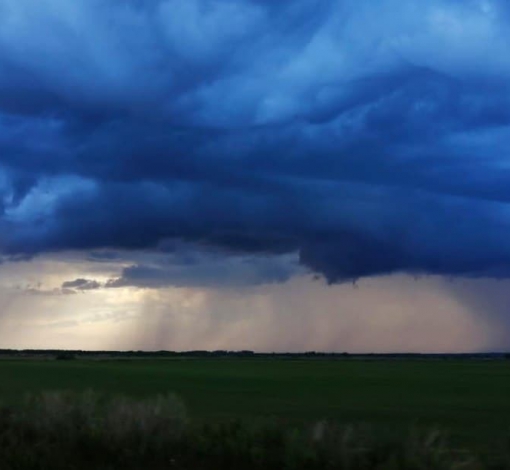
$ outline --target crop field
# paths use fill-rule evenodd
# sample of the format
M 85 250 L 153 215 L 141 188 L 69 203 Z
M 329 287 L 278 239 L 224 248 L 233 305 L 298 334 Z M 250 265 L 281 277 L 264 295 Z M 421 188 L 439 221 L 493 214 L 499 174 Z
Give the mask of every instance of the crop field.
M 249 422 L 273 422 L 300 427 L 311 425 L 320 421 L 367 426 L 391 432 L 414 428 L 446 430 L 454 441 L 484 445 L 510 436 L 510 361 L 444 360 L 302 360 L 221 358 L 217 359 L 183 358 L 177 359 L 121 360 L 0 360 L 0 400 L 5 404 L 16 404 L 27 394 L 48 391 L 79 391 L 89 390 L 110 395 L 123 395 L 136 398 L 144 398 L 173 392 L 181 399 L 191 419 L 198 423 L 216 423 L 237 420 Z

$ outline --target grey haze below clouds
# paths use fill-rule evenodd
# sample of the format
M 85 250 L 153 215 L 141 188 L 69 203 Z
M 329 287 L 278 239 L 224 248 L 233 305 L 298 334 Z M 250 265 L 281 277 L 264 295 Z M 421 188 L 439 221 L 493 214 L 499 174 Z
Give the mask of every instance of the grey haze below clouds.
M 299 253 L 301 264 L 333 281 L 401 271 L 413 273 L 508 276 L 510 265 L 509 162 L 510 125 L 510 8 L 505 0 L 433 0 L 329 1 L 294 0 L 290 1 L 174 0 L 113 2 L 96 0 L 42 0 L 35 2 L 3 0 L 0 5 L 0 251 L 6 256 L 24 256 L 60 250 L 164 250 L 169 239 L 178 239 L 224 252 L 257 255 Z M 119 284 L 174 282 L 174 274 L 159 267 L 126 267 Z M 275 272 L 266 273 L 269 280 L 288 278 L 275 264 Z M 86 283 L 72 288 L 94 288 Z

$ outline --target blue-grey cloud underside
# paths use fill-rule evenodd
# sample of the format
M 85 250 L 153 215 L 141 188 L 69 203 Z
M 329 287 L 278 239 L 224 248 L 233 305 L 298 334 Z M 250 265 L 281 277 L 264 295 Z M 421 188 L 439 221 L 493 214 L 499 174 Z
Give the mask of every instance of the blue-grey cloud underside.
M 37 3 L 3 0 L 0 5 L 0 251 L 7 257 L 63 250 L 94 250 L 157 249 L 173 238 L 247 255 L 300 252 L 300 263 L 333 281 L 394 272 L 507 276 L 510 271 L 510 55 L 510 8 L 506 1 L 400 0 L 313 1 L 163 0 L 156 1 L 42 0 Z

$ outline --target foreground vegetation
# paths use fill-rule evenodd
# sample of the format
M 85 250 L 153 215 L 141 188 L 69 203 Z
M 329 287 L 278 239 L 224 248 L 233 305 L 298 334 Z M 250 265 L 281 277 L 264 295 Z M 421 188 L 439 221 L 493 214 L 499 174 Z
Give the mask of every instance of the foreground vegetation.
M 156 469 L 160 468 L 205 469 L 296 468 L 419 469 L 450 468 L 485 469 L 510 468 L 510 362 L 505 360 L 366 360 L 339 358 L 174 358 L 58 360 L 49 357 L 44 360 L 22 359 L 0 361 L 0 469 Z
M 431 470 L 440 469 L 464 469 L 469 470 L 510 468 L 510 453 L 503 452 L 489 456 L 453 446 L 438 432 L 412 432 L 397 439 L 360 428 L 338 427 L 320 421 L 310 428 L 301 430 L 279 426 L 250 426 L 239 423 L 194 426 L 189 421 L 182 403 L 174 396 L 160 396 L 152 399 L 136 400 L 125 398 L 109 398 L 90 392 L 78 394 L 52 392 L 33 397 L 21 405 L 0 408 L 0 468 L 7 470 L 54 470 L 175 469 L 231 470 L 332 469 L 387 469 Z

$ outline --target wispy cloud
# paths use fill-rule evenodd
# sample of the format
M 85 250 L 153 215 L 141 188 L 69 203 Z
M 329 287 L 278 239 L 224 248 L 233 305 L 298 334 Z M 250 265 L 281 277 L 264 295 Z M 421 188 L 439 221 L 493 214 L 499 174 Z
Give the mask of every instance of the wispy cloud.
M 72 281 L 65 281 L 62 285 L 62 290 L 76 290 L 80 291 L 95 290 L 100 288 L 101 284 L 97 281 L 88 279 L 79 278 Z

